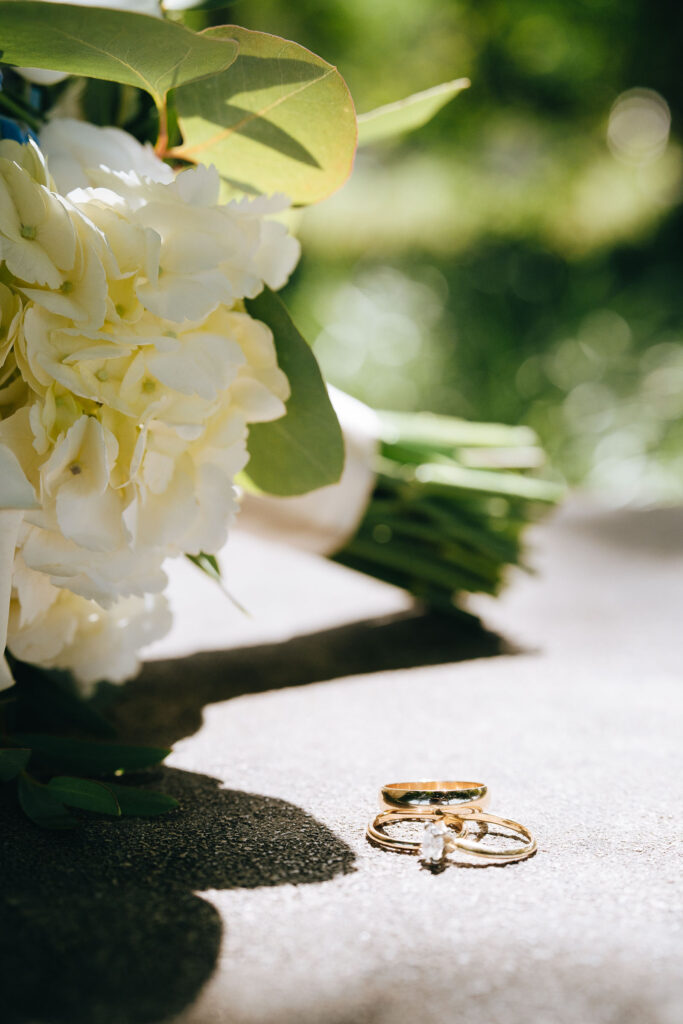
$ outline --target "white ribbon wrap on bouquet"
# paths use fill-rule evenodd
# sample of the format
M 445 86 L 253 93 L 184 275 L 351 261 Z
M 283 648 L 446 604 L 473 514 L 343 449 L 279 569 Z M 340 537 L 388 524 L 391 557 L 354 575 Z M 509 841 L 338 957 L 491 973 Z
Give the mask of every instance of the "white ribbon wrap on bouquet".
M 301 496 L 283 497 L 245 493 L 236 527 L 269 539 L 320 555 L 331 555 L 341 550 L 356 531 L 366 511 L 376 480 L 374 465 L 379 443 L 379 418 L 373 410 L 359 401 L 329 386 L 329 394 L 340 423 L 345 445 L 345 466 L 339 482 Z

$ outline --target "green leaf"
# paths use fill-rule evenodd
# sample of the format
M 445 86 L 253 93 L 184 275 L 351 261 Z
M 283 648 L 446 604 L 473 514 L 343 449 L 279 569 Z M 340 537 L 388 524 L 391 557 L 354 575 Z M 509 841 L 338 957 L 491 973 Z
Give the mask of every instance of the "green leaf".
M 118 802 L 110 787 L 91 780 L 64 776 L 59 776 L 51 779 L 47 786 L 48 790 L 52 793 L 66 805 L 89 811 L 116 816 L 120 816 L 121 812 Z
M 274 293 L 267 288 L 255 299 L 246 301 L 248 313 L 265 324 L 273 331 L 279 365 L 289 379 L 291 390 L 285 417 L 272 422 L 254 424 L 250 427 L 248 445 L 250 456 L 246 474 L 250 482 L 260 491 L 283 496 L 300 494 L 337 482 L 344 466 L 344 446 L 341 431 L 317 363 L 310 348 L 294 326 L 284 305 Z
M 31 750 L 24 748 L 11 748 L 9 749 L 0 749 L 0 781 L 7 781 L 16 777 L 26 766 L 31 754 Z
M 262 193 L 285 192 L 296 205 L 320 201 L 341 186 L 350 174 L 356 143 L 356 121 L 352 100 L 343 80 L 335 68 L 300 45 L 277 37 L 232 26 L 224 26 L 202 32 L 202 38 L 217 40 L 232 39 L 239 43 L 239 56 L 227 71 L 180 88 L 174 96 L 184 143 L 169 154 L 192 161 L 215 165 L 223 177 L 238 188 Z
M 107 782 L 107 788 L 111 790 L 118 802 L 122 815 L 130 816 L 134 815 L 151 816 L 162 814 L 179 807 L 178 801 L 172 797 L 162 793 Z
M 18 796 L 19 802 L 24 812 L 33 822 L 41 827 L 53 829 L 67 829 L 72 828 L 78 823 L 66 810 L 62 801 L 44 785 L 39 783 L 26 774 L 22 774 L 18 781 Z
M 170 749 L 122 745 L 41 734 L 18 733 L 12 735 L 11 740 L 19 746 L 29 747 L 42 761 L 68 769 L 96 774 L 109 774 L 122 770 L 135 770 L 145 768 L 160 762 L 170 753 Z
M 75 726 L 80 731 L 98 736 L 111 737 L 115 735 L 114 727 L 96 711 L 89 702 L 78 694 L 73 678 L 67 671 L 41 668 L 8 656 L 15 683 L 19 729 L 24 722 L 34 729 L 58 729 L 65 727 L 67 731 Z
M 197 555 L 185 555 L 188 559 L 217 583 L 222 584 L 222 578 L 219 564 L 215 556 L 206 554 L 201 552 Z
M 415 130 L 421 127 L 434 117 L 449 101 L 470 85 L 469 79 L 462 78 L 450 82 L 446 82 L 393 103 L 377 108 L 358 117 L 358 145 L 362 146 L 398 136 Z
M 166 20 L 132 12 L 59 4 L 5 0 L 0 5 L 0 56 L 4 63 L 50 69 L 132 85 L 148 92 L 160 107 L 168 90 L 196 79 L 224 71 L 236 58 L 237 44 L 230 40 L 193 33 L 181 25 Z
M 186 558 L 194 564 L 217 584 L 226 598 L 243 614 L 249 616 L 250 613 L 247 610 L 226 587 L 223 580 L 219 564 L 215 556 L 202 552 L 198 555 L 194 555 L 186 554 Z

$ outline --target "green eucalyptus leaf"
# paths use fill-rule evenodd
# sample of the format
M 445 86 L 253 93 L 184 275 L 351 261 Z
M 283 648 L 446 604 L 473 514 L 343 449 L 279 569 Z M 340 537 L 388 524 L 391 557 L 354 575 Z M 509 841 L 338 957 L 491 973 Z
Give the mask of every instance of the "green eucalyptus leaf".
M 393 103 L 377 108 L 358 117 L 358 145 L 362 146 L 402 135 L 420 128 L 430 120 L 453 98 L 470 85 L 469 79 L 462 78 L 450 82 L 446 82 Z
M 125 11 L 57 4 L 20 0 L 3 0 L 0 5 L 0 58 L 4 63 L 55 70 L 132 85 L 149 92 L 159 107 L 169 90 L 193 80 L 224 71 L 234 61 L 238 45 L 233 41 L 194 33 L 179 24 L 142 14 Z
M 46 786 L 36 781 L 26 774 L 22 774 L 18 781 L 18 797 L 20 805 L 27 816 L 36 824 L 43 828 L 56 829 L 67 829 L 72 828 L 78 823 L 67 811 L 61 799 Z
M 109 774 L 119 771 L 142 769 L 159 763 L 170 753 L 170 749 L 123 745 L 42 734 L 19 733 L 12 735 L 11 740 L 19 746 L 30 747 L 35 755 L 42 761 L 54 766 L 94 774 Z
M 194 564 L 218 585 L 225 596 L 239 611 L 246 615 L 250 615 L 246 609 L 225 586 L 222 576 L 220 566 L 215 556 L 202 552 L 197 555 L 186 554 L 187 559 Z
M 0 750 L 0 781 L 8 781 L 14 778 L 22 772 L 27 764 L 31 754 L 31 750 L 24 748 L 6 748 Z
M 350 174 L 356 143 L 356 122 L 352 99 L 338 70 L 300 45 L 277 37 L 229 25 L 204 31 L 201 38 L 216 40 L 235 40 L 239 45 L 239 56 L 227 71 L 177 89 L 175 97 L 184 144 L 170 153 L 193 162 L 215 164 L 222 177 L 240 189 L 258 193 L 285 192 L 296 205 L 320 201 L 341 186 Z
M 52 778 L 46 788 L 66 805 L 89 811 L 115 816 L 120 816 L 121 812 L 118 802 L 114 794 L 108 786 L 92 780 L 63 776 Z
M 219 564 L 215 556 L 201 552 L 197 555 L 186 555 L 187 558 L 201 570 L 216 582 L 222 584 L 222 578 Z
M 163 793 L 106 782 L 107 788 L 111 790 L 117 801 L 122 815 L 129 816 L 135 815 L 148 816 L 159 815 L 178 808 L 179 804 L 174 798 Z
M 257 490 L 283 496 L 301 494 L 338 481 L 344 466 L 344 446 L 341 431 L 316 360 L 309 346 L 294 326 L 284 305 L 277 295 L 267 288 L 256 299 L 246 300 L 247 310 L 252 316 L 266 324 L 273 332 L 279 365 L 289 379 L 291 391 L 285 416 L 276 421 L 254 424 L 250 427 L 248 445 L 250 456 L 246 474 L 249 481 Z

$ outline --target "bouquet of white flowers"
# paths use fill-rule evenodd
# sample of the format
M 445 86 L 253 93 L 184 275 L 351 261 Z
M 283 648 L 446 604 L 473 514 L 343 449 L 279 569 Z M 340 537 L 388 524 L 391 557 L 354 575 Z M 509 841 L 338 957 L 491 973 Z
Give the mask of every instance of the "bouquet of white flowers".
M 136 674 L 139 649 L 169 629 L 164 560 L 185 555 L 212 573 L 238 507 L 239 485 L 261 497 L 247 499 L 247 523 L 269 508 L 276 533 L 287 533 L 293 509 L 298 540 L 361 570 L 401 584 L 436 605 L 451 608 L 453 595 L 462 589 L 497 589 L 503 564 L 518 560 L 518 534 L 533 502 L 554 500 L 555 490 L 518 474 L 479 473 L 461 464 L 464 450 L 481 445 L 518 445 L 518 434 L 418 421 L 361 414 L 375 426 L 364 439 L 346 418 L 347 469 L 340 427 L 314 357 L 273 292 L 284 285 L 298 260 L 299 245 L 282 220 L 287 207 L 319 201 L 340 186 L 349 174 L 357 141 L 356 117 L 347 88 L 335 68 L 295 43 L 228 25 L 193 33 L 154 3 L 105 6 L 0 0 L 0 458 L 0 688 L 6 695 L 0 780 L 18 779 L 19 800 L 38 824 L 69 828 L 67 805 L 112 814 L 164 811 L 174 803 L 159 794 L 137 793 L 101 778 L 158 762 L 167 751 L 94 742 L 72 732 L 107 732 L 107 724 L 77 702 L 59 669 L 87 695 L 99 680 L 121 681 Z M 468 83 L 458 80 L 363 117 L 360 139 L 370 142 L 420 125 Z M 66 724 L 66 736 L 30 731 L 18 707 L 36 692 Z M 314 539 L 333 530 L 333 542 L 321 545 Z M 53 672 L 45 687 L 35 668 Z M 177 19 L 182 1 L 165 5 Z
M 72 121 L 53 120 L 41 136 L 41 150 L 32 142 L 0 141 L 0 246 L 6 275 L 0 293 L 4 333 L 1 387 L 0 458 L 3 469 L 2 565 L 13 574 L 9 614 L 0 609 L 8 650 L 22 661 L 70 669 L 81 683 L 125 679 L 135 672 L 135 649 L 167 628 L 162 563 L 169 555 L 215 553 L 223 545 L 235 507 L 234 476 L 246 466 L 248 424 L 283 417 L 290 385 L 278 365 L 271 330 L 244 310 L 243 298 L 283 284 L 298 258 L 298 245 L 280 224 L 266 217 L 283 206 L 280 199 L 244 199 L 218 204 L 219 178 L 214 168 L 195 167 L 178 174 L 121 132 Z M 90 166 L 100 151 L 107 154 L 108 165 Z
M 198 34 L 164 17 L 157 3 L 125 9 L 13 1 L 0 3 L 0 47 L 3 64 L 0 115 L 0 687 L 7 694 L 0 778 L 18 778 L 20 801 L 39 824 L 71 824 L 64 804 L 120 813 L 131 801 L 108 784 L 54 773 L 55 769 L 99 775 L 157 762 L 167 752 L 22 731 L 28 723 L 16 714 L 17 699 L 39 686 L 29 666 L 67 671 L 86 695 L 98 680 L 122 681 L 136 673 L 139 649 L 169 629 L 163 562 L 185 554 L 210 569 L 237 510 L 236 476 L 248 466 L 254 487 L 294 494 L 338 480 L 343 464 L 342 436 L 313 357 L 272 292 L 284 284 L 298 259 L 299 246 L 279 217 L 290 204 L 312 201 L 332 192 L 349 173 L 355 146 L 355 116 L 347 89 L 335 69 L 294 43 L 228 26 Z M 97 717 L 78 708 L 58 672 L 50 681 L 70 724 L 107 731 Z M 89 114 L 107 105 L 104 96 L 127 113 L 138 138 L 118 126 L 89 124 Z M 93 104 L 92 82 L 101 88 Z

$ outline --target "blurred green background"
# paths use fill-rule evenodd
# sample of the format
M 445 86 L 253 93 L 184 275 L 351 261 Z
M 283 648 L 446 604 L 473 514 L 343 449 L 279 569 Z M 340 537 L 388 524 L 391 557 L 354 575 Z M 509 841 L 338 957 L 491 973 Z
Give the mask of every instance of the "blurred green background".
M 421 130 L 397 142 L 378 144 L 359 153 L 352 179 L 336 196 L 304 214 L 300 227 L 304 256 L 285 297 L 331 381 L 377 407 L 432 410 L 474 419 L 530 424 L 538 431 L 558 472 L 571 482 L 599 489 L 614 503 L 680 500 L 683 493 L 683 255 L 681 251 L 683 162 L 680 133 L 683 84 L 679 70 L 683 6 L 640 0 L 389 0 L 239 0 L 210 17 L 294 38 L 340 68 L 360 113 L 449 79 L 467 75 L 473 84 Z

